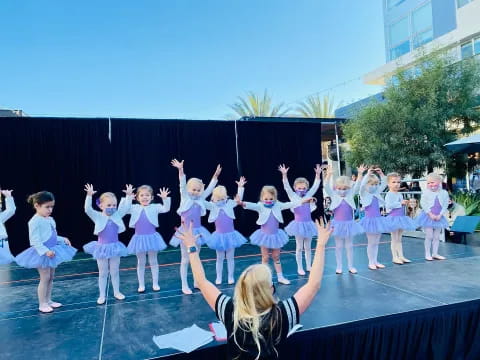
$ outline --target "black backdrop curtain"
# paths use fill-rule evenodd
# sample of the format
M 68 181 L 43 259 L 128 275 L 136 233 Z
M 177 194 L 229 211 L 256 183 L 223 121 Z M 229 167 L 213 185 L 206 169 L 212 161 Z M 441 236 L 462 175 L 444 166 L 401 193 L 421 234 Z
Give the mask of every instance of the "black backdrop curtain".
M 84 213 L 83 206 L 85 194 L 83 187 L 86 182 L 92 182 L 98 192 L 113 191 L 120 199 L 125 183 L 152 185 L 157 193 L 158 187 L 169 187 L 172 192 L 172 208 L 170 212 L 159 217 L 159 231 L 167 242 L 180 221 L 175 212 L 179 203 L 178 180 L 177 170 L 169 165 L 172 158 L 184 159 L 187 178 L 192 176 L 201 178 L 205 183 L 209 182 L 217 164 L 221 164 L 223 168 L 219 183 L 226 186 L 231 197 L 235 196 L 236 188 L 235 182 L 241 174 L 248 179 L 244 200 L 257 202 L 261 186 L 268 184 L 275 185 L 279 191 L 279 200 L 288 201 L 283 189 L 278 164 L 284 162 L 290 167 L 289 176 L 291 184 L 296 176 L 304 176 L 313 182 L 315 164 L 321 162 L 321 124 L 262 121 L 202 121 L 180 120 L 112 119 L 87 119 L 18 117 L 1 119 L 2 129 L 0 133 L 2 170 L 0 174 L 0 185 L 6 189 L 13 189 L 17 210 L 15 215 L 6 224 L 12 251 L 15 255 L 29 246 L 27 223 L 34 212 L 26 202 L 27 195 L 45 189 L 53 192 L 57 200 L 53 215 L 56 221 L 59 234 L 69 237 L 76 248 L 81 249 L 82 245 L 94 239 L 93 225 Z M 236 228 L 247 236 L 255 229 L 256 213 L 237 209 Z M 130 230 L 120 236 L 122 241 L 127 242 L 131 234 Z M 284 211 L 285 222 L 293 218 L 289 211 Z M 316 194 L 321 205 L 321 190 Z M 203 224 L 213 230 L 203 218 Z

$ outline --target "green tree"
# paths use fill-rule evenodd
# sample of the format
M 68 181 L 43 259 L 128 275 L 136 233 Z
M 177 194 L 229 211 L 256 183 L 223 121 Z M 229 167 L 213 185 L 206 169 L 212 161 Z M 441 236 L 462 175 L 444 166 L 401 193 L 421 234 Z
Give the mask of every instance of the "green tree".
M 236 113 L 227 115 L 227 117 L 235 119 L 241 117 L 279 117 L 286 116 L 290 109 L 282 102 L 274 106 L 272 104 L 272 99 L 265 89 L 263 96 L 260 96 L 251 91 L 247 93 L 247 97 L 238 97 L 238 101 L 228 106 Z
M 347 155 L 347 160 L 353 167 L 361 163 L 377 164 L 388 171 L 397 171 L 403 174 L 409 173 L 417 177 L 426 170 L 431 171 L 434 167 L 447 165 L 451 157 L 444 144 L 455 139 L 461 133 L 470 133 L 477 128 L 480 118 L 480 113 L 475 107 L 478 103 L 478 92 L 480 88 L 480 65 L 474 60 L 454 62 L 442 52 L 420 58 L 415 68 L 397 71 L 394 78 L 386 87 L 384 92 L 385 102 L 375 102 L 361 110 L 356 117 L 344 125 L 345 136 L 350 146 L 350 150 Z
M 301 117 L 314 118 L 334 118 L 334 109 L 339 106 L 335 106 L 334 98 L 327 95 L 321 97 L 318 95 L 312 95 L 307 97 L 305 101 L 299 102 L 296 108 L 296 115 Z

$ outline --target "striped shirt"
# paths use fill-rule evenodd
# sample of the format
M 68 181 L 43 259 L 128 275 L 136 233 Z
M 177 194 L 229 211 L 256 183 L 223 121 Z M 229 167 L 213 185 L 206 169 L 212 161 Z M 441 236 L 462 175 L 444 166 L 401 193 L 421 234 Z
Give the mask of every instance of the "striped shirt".
M 289 332 L 299 321 L 299 311 L 294 296 L 273 306 L 270 312 L 263 316 L 261 320 L 260 332 L 265 339 L 260 341 L 261 347 L 261 355 L 259 359 L 278 359 L 278 353 Z M 250 333 L 246 332 L 239 328 L 235 337 L 239 347 L 235 342 L 233 335 L 233 312 L 234 308 L 233 299 L 225 294 L 221 293 L 216 300 L 215 308 L 216 316 L 226 326 L 228 339 L 227 343 L 229 359 L 255 359 L 258 354 L 258 349 Z

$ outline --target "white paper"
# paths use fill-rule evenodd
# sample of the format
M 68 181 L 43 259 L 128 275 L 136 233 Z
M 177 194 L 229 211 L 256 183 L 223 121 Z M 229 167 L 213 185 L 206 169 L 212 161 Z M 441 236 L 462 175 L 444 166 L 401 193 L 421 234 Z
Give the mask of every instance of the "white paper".
M 227 339 L 227 331 L 223 323 L 219 322 L 214 322 L 210 324 L 210 325 L 213 332 L 217 341 L 222 341 Z
M 202 346 L 209 343 L 213 340 L 211 332 L 201 329 L 197 325 L 193 324 L 192 326 L 175 332 L 159 336 L 153 336 L 153 340 L 159 348 L 173 348 L 177 350 L 189 353 Z

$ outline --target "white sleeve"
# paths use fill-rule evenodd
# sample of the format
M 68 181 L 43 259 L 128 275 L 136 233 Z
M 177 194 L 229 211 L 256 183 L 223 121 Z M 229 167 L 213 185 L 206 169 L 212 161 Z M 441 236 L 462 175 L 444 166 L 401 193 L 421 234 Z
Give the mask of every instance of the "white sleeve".
M 126 195 L 126 197 L 120 202 L 120 206 L 117 208 L 117 212 L 122 219 L 126 214 L 128 214 L 131 208 L 132 204 L 132 196 Z
M 244 192 L 244 187 L 238 187 L 237 192 L 238 197 L 239 195 L 240 200 L 243 200 Z
M 281 210 L 283 210 L 297 207 L 301 205 L 301 201 L 293 201 L 291 202 L 278 202 L 278 203 L 280 206 Z
M 327 195 L 332 198 L 334 194 L 333 185 L 333 176 L 331 176 L 328 182 L 328 184 L 324 184 L 324 190 Z
M 29 230 L 29 237 L 30 243 L 41 257 L 43 255 L 50 250 L 49 249 L 49 248 L 43 245 L 44 240 L 41 237 L 41 231 L 39 222 L 35 219 L 34 220 L 29 222 L 28 226 Z
M 245 209 L 250 210 L 256 211 L 259 212 L 261 211 L 261 206 L 259 204 L 250 202 L 244 202 L 245 206 Z
M 293 197 L 295 193 L 294 192 L 294 191 L 289 183 L 288 179 L 282 178 L 282 182 L 285 190 L 290 200 L 292 200 Z
M 218 180 L 214 178 L 212 178 L 208 186 L 204 191 L 202 195 L 202 196 L 204 199 L 208 197 L 213 191 L 213 190 L 218 182 Z
M 95 222 L 97 217 L 98 211 L 94 210 L 92 207 L 92 196 L 88 195 L 86 197 L 84 206 L 86 214 Z
M 314 183 L 305 196 L 308 197 L 313 197 L 318 190 L 321 182 L 320 179 L 320 178 L 315 177 Z
M 155 204 L 155 208 L 157 212 L 157 214 L 161 213 L 165 213 L 169 211 L 170 211 L 171 205 L 171 198 L 169 197 L 165 197 L 167 198 L 162 198 L 162 200 L 163 204 Z
M 10 197 L 5 198 L 6 209 L 2 212 L 0 212 L 0 222 L 3 223 L 5 222 L 14 215 L 16 209 L 13 197 L 10 196 Z

